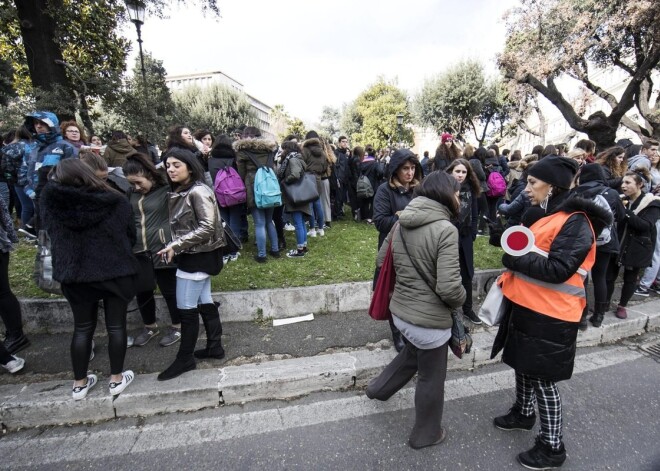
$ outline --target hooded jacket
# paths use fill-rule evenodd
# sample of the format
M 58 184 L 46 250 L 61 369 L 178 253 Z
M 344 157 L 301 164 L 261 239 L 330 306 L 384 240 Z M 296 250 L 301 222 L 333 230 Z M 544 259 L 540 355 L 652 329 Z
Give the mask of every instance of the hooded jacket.
M 125 196 L 113 191 L 95 190 L 64 185 L 50 181 L 44 188 L 41 195 L 40 209 L 43 228 L 48 231 L 51 242 L 54 279 L 63 283 L 79 283 L 103 281 L 135 274 L 137 262 L 133 255 L 132 248 L 136 240 L 136 229 L 130 205 Z
M 254 190 L 254 186 L 255 176 L 258 168 L 254 164 L 250 158 L 251 156 L 258 164 L 274 168 L 274 155 L 278 147 L 274 141 L 265 139 L 242 139 L 234 142 L 233 146 L 236 152 L 236 158 L 237 170 L 244 182 L 247 194 L 247 207 L 250 209 L 255 207 Z
M 321 183 L 321 179 L 325 177 L 328 171 L 328 162 L 324 146 L 318 138 L 311 138 L 302 142 L 301 146 L 302 156 L 308 171 L 316 176 L 317 184 L 317 189 L 320 196 L 324 191 Z
M 412 152 L 405 153 L 397 150 L 392 156 L 389 166 L 391 173 L 389 179 L 378 187 L 373 202 L 373 221 L 379 232 L 378 248 L 380 248 L 387 235 L 400 217 L 396 213 L 403 210 L 411 200 L 414 189 L 422 181 L 422 170 L 421 166 Z M 395 177 L 400 167 L 407 162 L 413 162 L 415 165 L 415 173 L 413 179 L 408 188 L 404 187 Z
M 35 139 L 39 144 L 36 154 L 33 152 L 28 163 L 27 178 L 25 192 L 29 197 L 34 198 L 40 193 L 42 188 L 46 185 L 48 174 L 53 166 L 57 165 L 61 159 L 75 157 L 74 147 L 62 138 L 57 116 L 53 113 L 45 111 L 38 111 L 26 116 L 24 124 L 33 135 Z M 34 125 L 35 120 L 42 121 L 48 125 L 50 129 L 48 133 L 42 134 L 37 134 Z
M 578 323 L 563 321 L 513 303 L 511 311 L 500 325 L 493 347 L 491 358 L 495 357 L 499 351 L 503 349 L 503 361 L 518 372 L 537 378 L 550 381 L 559 381 L 568 379 L 572 376 L 576 346 Z M 502 259 L 504 266 L 509 269 L 540 281 L 557 284 L 565 282 L 575 273 L 584 261 L 595 242 L 594 235 L 598 233 L 611 222 L 609 213 L 591 201 L 583 198 L 566 196 L 561 198 L 562 203 L 548 213 L 562 212 L 575 213 L 566 222 L 552 243 L 547 258 L 535 252 L 518 257 L 505 254 Z
M 117 140 L 112 140 L 108 143 L 103 156 L 106 160 L 109 167 L 122 167 L 128 156 L 135 155 L 139 152 L 134 148 L 133 148 L 127 139 L 119 139 Z
M 236 152 L 230 144 L 222 142 L 219 142 L 214 145 L 208 160 L 208 167 L 213 183 L 219 170 L 229 167 L 236 169 Z
M 423 196 L 419 196 L 410 202 L 400 215 L 399 222 L 387 236 L 378 253 L 377 267 L 382 265 L 390 238 L 393 238 L 392 251 L 396 273 L 396 281 L 390 305 L 391 312 L 408 323 L 427 328 L 447 329 L 452 327 L 451 309 L 461 307 L 465 301 L 466 294 L 461 281 L 458 253 L 458 231 L 450 220 L 451 213 L 444 205 Z M 425 273 L 425 278 L 436 287 L 433 291 L 412 263 L 401 241 L 401 237 L 405 237 L 409 255 L 414 258 L 417 267 Z

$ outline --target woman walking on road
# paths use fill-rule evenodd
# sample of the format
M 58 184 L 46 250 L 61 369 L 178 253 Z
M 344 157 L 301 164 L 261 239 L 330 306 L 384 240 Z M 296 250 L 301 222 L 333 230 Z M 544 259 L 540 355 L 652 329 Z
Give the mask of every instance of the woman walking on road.
M 184 149 L 171 149 L 167 155 L 166 166 L 172 190 L 169 194 L 169 212 L 172 241 L 156 254 L 168 265 L 177 255 L 176 290 L 176 299 L 181 321 L 181 337 L 179 349 L 175 360 L 167 369 L 158 375 L 158 380 L 169 380 L 196 368 L 195 357 L 202 359 L 210 358 L 221 359 L 226 355 L 221 343 L 222 327 L 217 306 L 211 296 L 211 277 L 219 274 L 222 268 L 222 247 L 226 245 L 219 209 L 213 190 L 204 183 L 204 171 L 193 153 Z M 205 349 L 194 350 L 198 338 L 200 313 L 206 330 L 207 344 Z
M 131 250 L 137 236 L 128 199 L 96 176 L 88 165 L 77 159 L 67 159 L 59 162 L 49 175 L 49 181 L 42 191 L 40 210 L 43 226 L 51 240 L 53 278 L 61 283 L 63 293 L 70 305 L 74 319 L 74 332 L 71 344 L 71 354 L 74 372 L 73 399 L 82 400 L 97 381 L 97 375 L 87 373 L 93 337 L 97 322 L 99 301 L 103 299 L 111 372 L 109 390 L 113 396 L 121 393 L 136 377 L 132 371 L 123 369 L 127 343 L 126 317 L 128 304 L 135 295 L 134 278 L 137 262 Z
M 562 430 L 562 407 L 557 382 L 569 379 L 573 371 L 578 326 L 586 301 L 584 279 L 596 260 L 596 236 L 612 221 L 609 213 L 591 201 L 577 197 L 569 197 L 569 189 L 578 169 L 576 161 L 563 157 L 547 156 L 529 170 L 526 191 L 533 205 L 523 216 L 522 223 L 533 232 L 538 250 L 519 256 L 504 255 L 501 262 L 509 270 L 501 276 L 501 285 L 504 296 L 510 301 L 511 307 L 502 321 L 494 343 L 491 358 L 503 349 L 502 361 L 513 368 L 516 374 L 516 400 L 508 413 L 494 419 L 494 426 L 502 430 L 532 430 L 536 421 L 534 406 L 538 404 L 541 426 L 533 448 L 518 455 L 518 461 L 529 469 L 551 469 L 560 467 L 566 459 Z
M 459 263 L 457 258 L 459 241 L 458 232 L 451 219 L 457 217 L 459 208 L 458 193 L 460 186 L 455 179 L 443 172 L 431 172 L 415 190 L 415 197 L 401 213 L 397 224 L 388 235 L 379 252 L 377 266 L 382 264 L 391 239 L 396 281 L 390 304 L 393 321 L 405 338 L 405 347 L 379 376 L 370 382 L 366 392 L 367 398 L 385 401 L 409 382 L 417 372 L 418 377 L 415 393 L 415 423 L 408 442 L 412 448 L 417 449 L 441 443 L 447 436 L 442 424 L 448 345 L 451 335 L 452 320 L 451 309 L 460 307 L 465 302 L 465 291 L 461 283 Z

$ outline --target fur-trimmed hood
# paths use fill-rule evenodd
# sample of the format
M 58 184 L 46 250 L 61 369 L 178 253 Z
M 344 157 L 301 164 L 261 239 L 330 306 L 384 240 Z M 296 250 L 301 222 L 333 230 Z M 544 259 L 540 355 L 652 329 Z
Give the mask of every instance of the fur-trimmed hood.
M 565 200 L 562 204 L 558 206 L 555 212 L 561 211 L 570 213 L 577 212 L 584 212 L 587 216 L 591 223 L 595 234 L 600 234 L 602 230 L 612 224 L 613 215 L 592 201 L 592 200 L 583 198 L 577 195 L 573 195 Z
M 275 152 L 278 148 L 277 144 L 275 141 L 268 139 L 241 139 L 233 142 L 233 148 L 237 151 L 258 152 L 256 153 L 267 152 Z
M 325 156 L 325 150 L 319 138 L 311 138 L 302 142 L 301 147 L 303 151 L 307 150 L 312 156 L 316 157 Z

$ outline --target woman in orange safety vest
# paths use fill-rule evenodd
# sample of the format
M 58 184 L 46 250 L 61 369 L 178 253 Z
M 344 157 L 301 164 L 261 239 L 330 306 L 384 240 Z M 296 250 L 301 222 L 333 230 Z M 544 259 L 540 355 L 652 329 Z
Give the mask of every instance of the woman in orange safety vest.
M 533 205 L 523 214 L 522 223 L 534 233 L 536 250 L 521 256 L 504 255 L 502 261 L 509 270 L 501 277 L 501 287 L 504 295 L 511 304 L 511 309 L 499 329 L 493 348 L 492 358 L 503 348 L 503 361 L 516 371 L 516 401 L 507 414 L 494 419 L 494 425 L 501 430 L 532 430 L 536 420 L 534 405 L 538 404 L 541 426 L 534 447 L 518 456 L 519 462 L 530 469 L 549 469 L 561 467 L 567 455 L 562 440 L 562 415 L 561 400 L 556 382 L 570 378 L 573 370 L 578 326 L 586 300 L 584 280 L 595 259 L 595 236 L 608 224 L 609 214 L 591 201 L 570 194 L 569 189 L 578 169 L 576 161 L 564 157 L 548 156 L 539 161 L 529 172 L 525 190 Z

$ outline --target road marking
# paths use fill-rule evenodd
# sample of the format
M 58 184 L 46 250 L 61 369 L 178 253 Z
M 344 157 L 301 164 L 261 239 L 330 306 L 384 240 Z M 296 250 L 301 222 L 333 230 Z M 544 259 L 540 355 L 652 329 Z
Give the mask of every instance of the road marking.
M 0 453 L 4 464 L 18 467 L 81 460 L 94 460 L 126 453 L 168 449 L 234 439 L 251 435 L 275 432 L 300 427 L 407 409 L 414 407 L 414 388 L 408 388 L 401 391 L 386 402 L 372 401 L 361 395 L 301 405 L 284 406 L 271 409 L 230 414 L 222 417 L 202 418 L 185 421 L 157 423 L 111 430 L 68 432 L 59 433 L 56 428 L 36 437 L 6 437 L 0 440 Z M 446 381 L 445 394 L 446 401 L 494 392 L 514 387 L 514 375 L 511 370 L 481 374 Z M 613 348 L 577 356 L 574 374 L 580 374 L 642 358 L 643 354 L 638 351 L 624 347 Z

